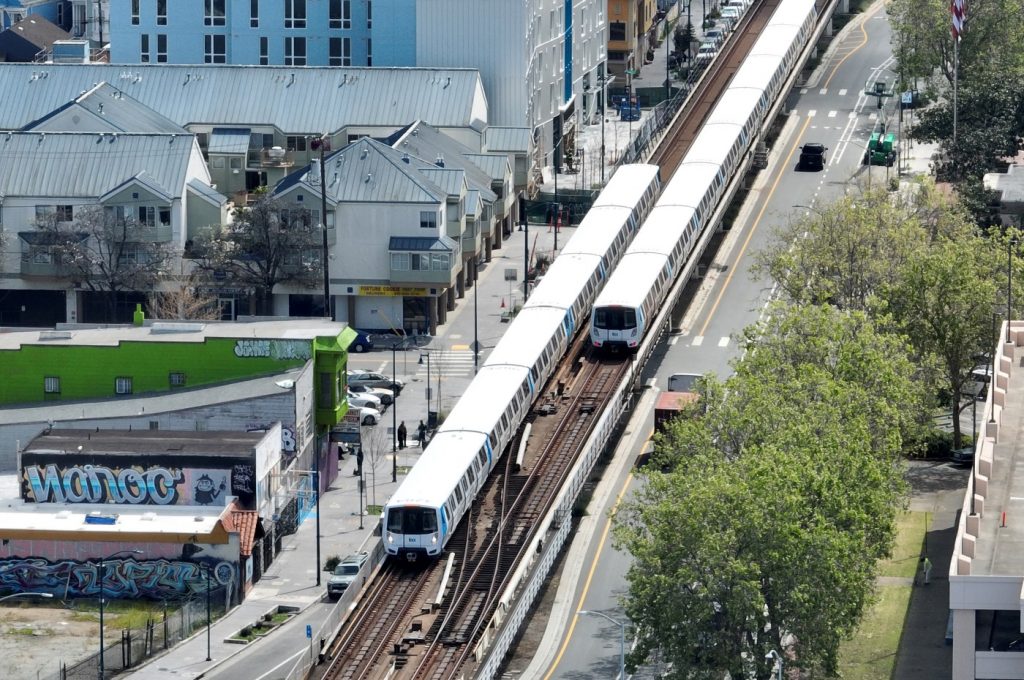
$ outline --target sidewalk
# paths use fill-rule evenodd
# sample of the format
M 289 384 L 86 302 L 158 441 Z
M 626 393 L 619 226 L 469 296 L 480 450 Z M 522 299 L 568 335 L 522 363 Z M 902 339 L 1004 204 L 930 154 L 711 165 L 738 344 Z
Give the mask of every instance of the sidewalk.
M 237 663 L 245 655 L 267 657 L 267 648 L 294 646 L 296 638 L 304 640 L 304 626 L 310 623 L 316 631 L 332 605 L 325 597 L 328 572 L 321 572 L 321 585 L 316 587 L 316 516 L 309 515 L 295 534 L 285 537 L 283 549 L 241 605 L 216 622 L 211 629 L 211 662 L 207 662 L 207 640 L 205 628 L 171 649 L 121 677 L 136 680 L 188 679 L 202 677 L 229 660 Z M 419 354 L 431 354 L 434 362 L 432 408 L 447 412 L 472 381 L 473 303 L 474 291 L 471 287 L 433 339 L 397 355 L 397 375 L 406 382 L 406 388 L 396 402 L 396 420 L 404 420 L 410 431 L 410 447 L 398 453 L 398 482 L 391 482 L 392 455 L 386 455 L 374 472 L 365 458 L 366 503 L 383 505 L 402 481 L 406 472 L 418 459 L 421 451 L 415 440 L 416 424 L 427 412 L 425 387 L 427 366 L 418 363 Z M 510 324 L 501 322 L 502 312 L 522 300 L 523 247 L 525 232 L 515 230 L 498 251 L 493 251 L 492 260 L 480 269 L 477 320 L 482 364 Z M 372 533 L 379 517 L 364 515 L 360 530 L 360 503 L 352 456 L 348 456 L 339 463 L 339 475 L 320 499 L 321 564 L 334 554 L 341 557 L 358 550 Z M 244 646 L 223 641 L 273 608 L 284 605 L 304 611 L 267 637 Z M 546 225 L 532 224 L 529 229 L 530 249 L 536 253 L 552 253 L 555 235 Z M 389 347 L 361 356 L 388 363 L 385 373 L 391 375 L 391 351 Z M 390 438 L 392 418 L 389 410 L 378 425 Z M 559 246 L 567 242 L 576 229 L 563 227 L 558 234 Z M 516 282 L 505 281 L 505 269 L 517 269 Z M 251 664 L 262 672 L 270 670 L 263 658 Z M 276 662 L 286 662 L 291 648 L 274 657 Z M 441 395 L 436 392 L 440 369 Z M 451 355 L 461 358 L 454 364 Z

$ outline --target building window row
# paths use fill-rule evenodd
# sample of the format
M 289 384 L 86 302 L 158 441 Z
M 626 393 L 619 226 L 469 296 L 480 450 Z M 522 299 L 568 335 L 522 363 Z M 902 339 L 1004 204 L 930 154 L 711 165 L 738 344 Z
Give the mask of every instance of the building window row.
M 293 29 L 306 28 L 306 20 L 307 16 L 306 9 L 306 0 L 285 0 L 285 16 L 284 27 L 287 29 Z
M 285 37 L 285 45 L 284 66 L 302 66 L 306 65 L 306 37 L 290 37 Z
M 204 24 L 208 26 L 226 26 L 226 21 L 225 0 L 205 0 Z
M 451 255 L 447 253 L 415 253 L 391 252 L 391 271 L 441 271 L 446 272 L 451 269 Z
M 208 35 L 205 35 L 205 53 L 204 57 L 205 63 L 212 63 L 219 64 L 226 63 L 226 36 L 222 35 Z
M 333 37 L 329 39 L 329 66 L 351 66 L 351 41 L 349 37 L 341 38 L 337 38 Z
M 156 63 L 167 63 L 167 34 L 157 34 L 156 37 L 157 48 L 156 53 Z M 150 36 L 147 34 L 141 34 L 140 39 L 140 63 L 151 63 L 150 42 Z

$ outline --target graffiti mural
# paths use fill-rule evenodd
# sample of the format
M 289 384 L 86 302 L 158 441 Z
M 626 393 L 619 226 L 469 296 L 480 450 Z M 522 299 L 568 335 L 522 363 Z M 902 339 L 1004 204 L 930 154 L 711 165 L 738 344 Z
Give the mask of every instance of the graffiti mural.
M 106 597 L 135 599 L 140 598 L 160 599 L 205 591 L 207 580 L 203 567 L 198 563 L 179 560 L 162 559 L 139 561 L 132 559 L 104 560 L 102 590 Z M 0 589 L 18 592 L 50 592 L 63 597 L 97 597 L 100 593 L 100 568 L 98 562 L 82 562 L 70 560 L 50 561 L 44 558 L 32 557 L 0 560 Z M 219 561 L 210 565 L 210 589 L 224 586 L 233 587 L 237 586 L 237 565 L 226 561 Z
M 241 358 L 271 358 L 279 360 L 308 360 L 313 355 L 310 342 L 295 340 L 247 340 L 237 340 L 234 349 L 235 356 Z
M 99 465 L 72 466 L 62 469 L 54 464 L 41 465 L 26 465 L 23 470 L 23 491 L 26 499 L 38 502 L 80 503 L 153 504 L 162 505 L 177 504 L 179 497 L 179 486 L 183 479 L 182 471 L 159 467 L 142 468 L 132 467 L 117 469 Z
M 120 467 L 92 463 L 76 464 L 37 463 L 23 465 L 21 478 L 22 496 L 26 502 L 63 503 L 225 506 L 228 496 L 236 496 L 245 507 L 251 505 L 255 499 L 255 470 L 252 464 L 236 464 L 229 469 L 193 468 L 176 468 L 157 465 Z

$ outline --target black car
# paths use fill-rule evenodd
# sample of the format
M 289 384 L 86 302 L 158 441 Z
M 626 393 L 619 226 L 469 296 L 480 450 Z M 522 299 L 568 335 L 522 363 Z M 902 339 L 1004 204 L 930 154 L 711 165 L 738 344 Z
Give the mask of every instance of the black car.
M 828 149 L 823 144 L 817 143 L 808 143 L 801 147 L 798 165 L 798 170 L 823 170 L 825 163 L 825 153 Z
M 951 461 L 957 465 L 973 465 L 975 454 L 975 447 L 973 444 L 951 451 Z

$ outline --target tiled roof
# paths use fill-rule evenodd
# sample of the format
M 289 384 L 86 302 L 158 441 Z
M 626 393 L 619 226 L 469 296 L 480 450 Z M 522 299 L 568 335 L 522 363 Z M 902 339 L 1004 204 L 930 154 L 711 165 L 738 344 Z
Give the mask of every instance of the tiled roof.
M 442 127 L 471 127 L 481 131 L 487 124 L 487 104 L 478 70 L 449 68 L 280 67 L 273 66 L 137 64 L 130 65 L 92 64 L 6 64 L 0 71 L 0 92 L 4 93 L 4 105 L 0 107 L 0 129 L 18 129 L 56 109 L 95 84 L 105 81 L 180 125 L 273 126 L 288 134 L 322 134 L 355 125 L 399 126 L 420 118 Z
M 248 556 L 252 554 L 254 544 L 256 537 L 256 532 L 259 521 L 258 513 L 254 511 L 232 510 L 229 514 L 233 526 L 228 529 L 239 534 L 240 552 L 241 556 Z

